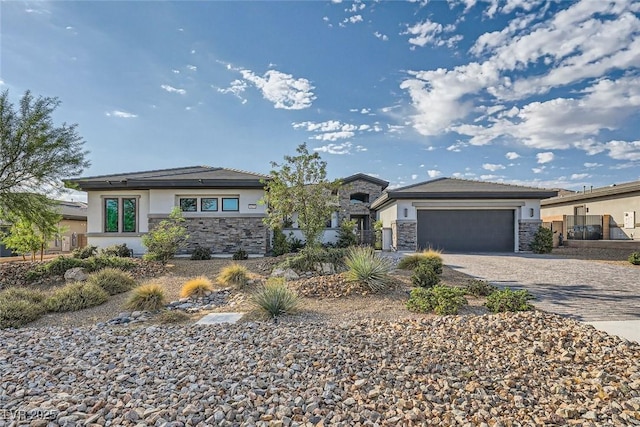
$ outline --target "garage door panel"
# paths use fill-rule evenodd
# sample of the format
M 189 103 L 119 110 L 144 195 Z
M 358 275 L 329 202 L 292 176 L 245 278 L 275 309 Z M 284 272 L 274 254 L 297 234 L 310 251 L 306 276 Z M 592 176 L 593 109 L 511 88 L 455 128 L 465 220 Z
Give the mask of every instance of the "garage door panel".
M 451 252 L 514 252 L 514 210 L 418 210 L 418 247 L 423 248 L 431 247 Z

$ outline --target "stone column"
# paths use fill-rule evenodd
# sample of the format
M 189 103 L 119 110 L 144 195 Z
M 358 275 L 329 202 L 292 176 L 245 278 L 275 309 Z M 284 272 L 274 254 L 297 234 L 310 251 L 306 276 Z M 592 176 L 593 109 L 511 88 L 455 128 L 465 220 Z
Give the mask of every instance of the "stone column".
M 394 245 L 398 251 L 417 251 L 417 221 L 411 220 L 398 220 L 392 223 L 393 237 Z
M 542 220 L 519 220 L 519 251 L 531 251 L 530 245 L 533 240 L 534 236 L 538 229 L 542 224 Z

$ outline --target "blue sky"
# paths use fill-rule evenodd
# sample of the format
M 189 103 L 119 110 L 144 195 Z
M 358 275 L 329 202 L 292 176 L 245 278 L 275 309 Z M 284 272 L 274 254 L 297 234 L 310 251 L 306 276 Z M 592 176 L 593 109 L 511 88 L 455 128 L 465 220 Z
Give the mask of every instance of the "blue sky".
M 62 103 L 55 120 L 78 123 L 92 164 L 83 176 L 205 164 L 268 174 L 271 161 L 279 161 L 303 142 L 323 155 L 331 179 L 363 171 L 400 186 L 445 176 L 539 186 L 578 189 L 640 179 L 640 71 L 640 2 L 624 1 L 545 2 L 534 0 L 460 0 L 452 1 L 337 2 L 301 1 L 277 2 L 148 2 L 1 1 L 0 86 L 16 101 L 27 88 L 37 95 L 57 96 Z

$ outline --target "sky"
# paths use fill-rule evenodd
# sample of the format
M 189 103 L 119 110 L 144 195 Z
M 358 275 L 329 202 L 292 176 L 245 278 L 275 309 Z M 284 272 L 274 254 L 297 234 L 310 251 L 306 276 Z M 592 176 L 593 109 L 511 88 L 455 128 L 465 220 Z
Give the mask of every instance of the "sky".
M 264 174 L 304 142 L 327 162 L 329 179 L 363 172 L 389 181 L 394 188 L 441 177 L 453 177 L 542 187 L 578 190 L 640 180 L 640 2 L 636 1 L 441 0 L 400 2 L 281 1 L 0 1 L 0 90 L 7 90 L 15 103 L 27 89 L 36 95 L 59 98 L 61 104 L 54 114 L 55 122 L 77 123 L 91 162 L 83 176 L 201 165 L 239 169 Z

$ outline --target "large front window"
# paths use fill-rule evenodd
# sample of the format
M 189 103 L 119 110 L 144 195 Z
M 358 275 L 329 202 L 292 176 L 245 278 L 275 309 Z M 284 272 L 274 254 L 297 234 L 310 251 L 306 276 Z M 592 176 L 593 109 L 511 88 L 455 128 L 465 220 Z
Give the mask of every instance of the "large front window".
M 107 233 L 116 233 L 120 232 L 127 233 L 137 232 L 137 198 L 125 197 L 110 197 L 104 199 L 104 231 Z
M 239 199 L 237 198 L 222 198 L 222 210 L 225 211 L 239 211 Z

